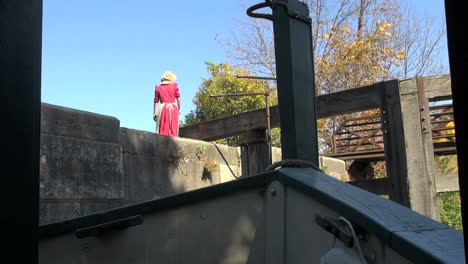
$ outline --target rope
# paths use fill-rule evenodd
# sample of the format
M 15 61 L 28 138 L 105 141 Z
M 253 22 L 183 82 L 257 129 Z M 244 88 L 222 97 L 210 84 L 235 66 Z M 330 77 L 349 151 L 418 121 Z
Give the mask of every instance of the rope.
M 348 226 L 348 228 L 352 234 L 354 242 L 360 258 L 363 264 L 367 264 L 367 262 L 363 254 L 362 250 L 360 246 L 359 241 L 356 234 L 354 229 L 353 226 L 349 220 L 342 216 L 341 215 L 338 219 L 343 222 Z
M 317 165 L 312 162 L 303 160 L 298 160 L 286 159 L 288 160 L 284 160 L 276 162 L 269 166 L 266 170 L 267 171 L 271 171 L 276 169 L 280 167 L 286 167 L 305 168 L 310 167 L 320 171 L 323 172 Z

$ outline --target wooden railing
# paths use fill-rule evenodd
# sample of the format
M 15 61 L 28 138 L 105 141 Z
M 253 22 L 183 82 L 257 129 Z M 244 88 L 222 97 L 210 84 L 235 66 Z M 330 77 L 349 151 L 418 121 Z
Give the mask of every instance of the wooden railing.
M 332 136 L 332 153 L 326 156 L 339 158 L 345 160 L 355 160 L 359 159 L 374 160 L 384 160 L 384 145 L 381 114 L 380 114 L 366 115 L 357 117 L 345 118 L 334 130 Z M 430 120 L 432 137 L 434 152 L 437 155 L 450 155 L 456 153 L 453 111 L 453 107 L 450 102 L 449 104 L 430 105 Z

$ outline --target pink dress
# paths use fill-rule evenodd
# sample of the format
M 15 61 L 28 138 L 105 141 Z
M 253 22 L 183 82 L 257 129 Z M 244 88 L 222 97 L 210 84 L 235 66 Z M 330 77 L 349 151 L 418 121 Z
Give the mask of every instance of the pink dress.
M 162 103 L 159 107 L 157 124 L 156 133 L 161 135 L 172 136 L 178 136 L 179 120 L 179 110 L 176 103 L 176 98 L 180 98 L 180 94 L 179 89 L 177 83 L 172 83 L 168 84 L 163 84 L 155 86 L 155 92 L 154 103 Z

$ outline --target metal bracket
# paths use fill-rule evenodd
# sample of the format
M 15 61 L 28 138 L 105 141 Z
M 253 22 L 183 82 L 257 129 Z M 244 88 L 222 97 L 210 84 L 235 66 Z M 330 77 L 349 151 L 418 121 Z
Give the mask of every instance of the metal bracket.
M 88 237 L 93 236 L 97 237 L 97 236 L 113 231 L 118 231 L 130 227 L 142 224 L 143 220 L 142 215 L 134 216 L 114 221 L 101 224 L 80 229 L 76 230 L 75 235 L 79 239 Z
M 272 21 L 273 19 L 273 15 L 269 14 L 259 13 L 255 13 L 253 12 L 257 10 L 266 7 L 275 8 L 276 6 L 280 6 L 284 7 L 287 11 L 288 16 L 302 22 L 307 24 L 311 24 L 311 18 L 306 16 L 301 15 L 298 13 L 294 11 L 289 10 L 288 4 L 286 3 L 275 1 L 267 1 L 262 3 L 256 4 L 252 6 L 247 9 L 247 15 L 251 17 L 267 19 Z
M 317 214 L 315 221 L 318 225 L 326 231 L 330 233 L 338 239 L 343 242 L 346 247 L 352 248 L 354 245 L 354 239 L 352 234 L 344 223 L 339 220 L 327 217 L 322 217 Z M 364 238 L 364 231 L 354 225 L 353 226 L 357 236 L 360 240 Z
M 417 75 L 416 79 L 416 83 L 418 98 L 419 107 L 420 115 L 421 130 L 423 134 L 429 133 L 431 131 L 429 119 L 430 115 L 427 103 L 426 102 L 424 83 L 424 81 L 423 77 Z

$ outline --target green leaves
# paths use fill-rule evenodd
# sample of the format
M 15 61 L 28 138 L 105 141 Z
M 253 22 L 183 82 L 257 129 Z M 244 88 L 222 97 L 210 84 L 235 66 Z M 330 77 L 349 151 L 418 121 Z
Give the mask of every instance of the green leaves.
M 207 66 L 208 78 L 202 78 L 202 82 L 193 100 L 196 109 L 190 112 L 185 118 L 185 124 L 189 125 L 208 120 L 266 107 L 265 96 L 261 95 L 234 96 L 216 97 L 210 97 L 210 95 L 245 93 L 263 92 L 270 91 L 270 105 L 277 104 L 277 98 L 275 88 L 271 88 L 266 81 L 260 80 L 241 78 L 237 78 L 238 75 L 255 75 L 251 72 L 242 68 L 232 66 L 228 63 L 216 64 L 209 62 L 204 62 Z M 233 140 L 232 138 L 226 142 L 230 145 L 237 145 L 241 143 L 239 139 Z

